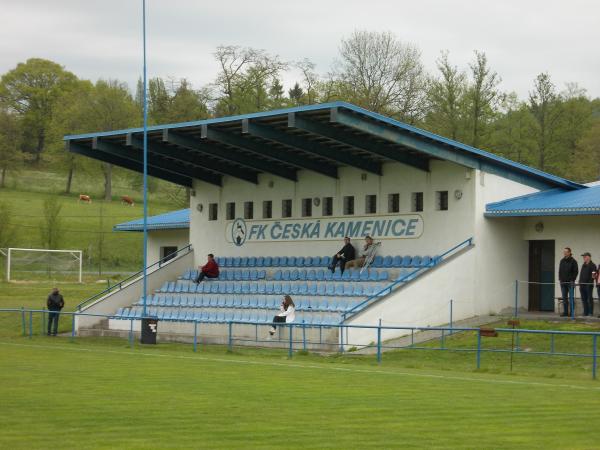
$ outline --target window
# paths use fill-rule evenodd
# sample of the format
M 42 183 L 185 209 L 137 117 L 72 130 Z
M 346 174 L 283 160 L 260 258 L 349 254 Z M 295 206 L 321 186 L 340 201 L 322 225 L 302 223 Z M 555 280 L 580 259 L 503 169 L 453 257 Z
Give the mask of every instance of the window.
M 388 194 L 388 213 L 399 213 L 400 209 L 400 194 L 398 193 L 391 193 L 393 194 Z
M 226 219 L 229 220 L 234 220 L 236 215 L 235 210 L 235 203 L 233 202 L 228 202 L 226 205 Z
M 209 212 L 208 210 L 209 215 L 208 219 L 209 221 L 213 221 L 218 220 L 218 204 L 216 203 L 210 203 L 209 206 Z
M 353 215 L 354 213 L 354 196 L 344 196 L 343 201 L 343 214 L 346 215 Z
M 302 209 L 301 213 L 302 217 L 311 217 L 312 215 L 312 199 L 310 198 L 305 198 L 303 199 L 302 200 Z
M 268 200 L 270 201 L 263 201 L 263 213 L 262 215 L 264 219 L 268 219 L 272 218 L 272 201 Z
M 445 211 L 448 210 L 448 191 L 437 191 L 436 194 L 436 209 L 441 211 Z
M 413 193 L 412 194 L 412 211 L 415 212 L 419 212 L 423 211 L 423 192 L 415 192 Z
M 283 218 L 288 218 L 292 216 L 292 200 L 290 199 L 285 199 L 283 200 L 282 201 L 282 214 L 281 214 Z
M 365 213 L 368 214 L 375 214 L 377 211 L 377 196 L 375 195 L 366 195 L 365 200 Z
M 253 202 L 249 201 L 245 202 L 244 203 L 244 219 L 253 219 L 254 212 L 253 209 Z
M 333 214 L 333 197 L 324 197 L 322 200 L 322 215 L 325 216 L 332 216 Z

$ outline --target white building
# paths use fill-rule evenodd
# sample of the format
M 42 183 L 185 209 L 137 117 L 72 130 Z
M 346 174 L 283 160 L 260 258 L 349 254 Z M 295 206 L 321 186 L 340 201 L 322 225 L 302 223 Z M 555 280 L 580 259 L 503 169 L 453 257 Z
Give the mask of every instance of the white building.
M 189 236 L 184 225 L 168 230 L 169 215 L 150 219 L 149 245 L 150 262 L 190 243 L 194 251 L 151 274 L 151 291 L 176 278 L 175 264 L 202 265 L 207 253 L 214 253 L 228 269 L 235 262 L 266 273 L 262 279 L 238 280 L 248 292 L 233 292 L 235 280 L 216 280 L 214 295 L 227 298 L 219 312 L 228 311 L 224 317 L 243 318 L 235 296 L 261 296 L 249 318 L 264 319 L 273 313 L 269 299 L 289 290 L 307 306 L 328 298 L 331 304 L 323 308 L 305 308 L 302 316 L 307 322 L 372 324 L 435 325 L 448 323 L 448 301 L 453 300 L 455 320 L 514 309 L 516 280 L 554 282 L 563 245 L 572 247 L 575 253 L 600 251 L 598 228 L 600 208 L 599 189 L 575 183 L 415 128 L 343 102 L 326 104 L 149 128 L 149 174 L 190 187 Z M 351 236 L 358 248 L 367 233 L 382 243 L 377 261 L 373 270 L 382 277 L 353 291 L 352 280 L 319 279 L 324 268 L 321 257 L 337 252 L 345 235 Z M 132 129 L 65 137 L 69 150 L 134 170 L 141 170 L 142 129 Z M 188 296 L 174 318 L 210 320 L 215 309 L 202 303 L 203 294 L 179 287 L 179 294 Z M 519 307 L 534 310 L 553 310 L 555 293 L 550 288 L 519 288 Z M 141 293 L 137 286 L 95 302 L 89 310 L 112 313 L 135 302 Z M 302 263 L 277 266 L 255 258 L 264 257 L 302 257 Z M 363 343 L 373 340 L 368 331 L 348 337 L 354 342 Z M 295 269 L 303 280 L 278 280 Z M 140 227 L 130 223 L 116 226 L 122 230 Z M 321 291 L 318 285 L 330 283 L 332 291 Z M 274 293 L 260 291 L 274 285 Z M 164 312 L 160 304 L 151 312 Z M 381 295 L 371 295 L 393 285 Z M 179 324 L 173 331 L 186 332 Z M 186 210 L 174 213 L 182 217 Z

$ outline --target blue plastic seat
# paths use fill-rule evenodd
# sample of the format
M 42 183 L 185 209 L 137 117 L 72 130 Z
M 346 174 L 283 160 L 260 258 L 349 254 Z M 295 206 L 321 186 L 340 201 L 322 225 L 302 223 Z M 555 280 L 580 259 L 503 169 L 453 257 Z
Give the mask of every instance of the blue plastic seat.
M 387 281 L 389 278 L 389 272 L 386 270 L 380 272 L 378 277 L 378 281 Z
M 308 293 L 308 285 L 305 283 L 300 283 L 298 291 L 299 296 L 300 295 L 307 295 Z
M 344 281 L 349 281 L 351 277 L 351 275 L 350 271 L 346 271 L 342 274 L 341 279 Z
M 326 295 L 331 296 L 335 295 L 336 286 L 332 283 L 330 283 L 326 285 Z
M 341 281 L 342 277 L 342 275 L 341 271 L 337 271 L 333 273 L 332 278 L 335 281 Z
M 258 294 L 258 283 L 250 283 L 249 286 L 249 293 L 252 294 Z
M 240 263 L 241 267 L 248 267 L 248 263 L 249 259 L 248 257 L 241 257 Z
M 305 258 L 301 256 L 300 257 L 296 257 L 295 265 L 299 267 L 300 267 L 304 266 Z
M 422 263 L 421 262 L 422 267 L 428 267 L 432 266 L 432 260 L 431 256 L 427 255 L 425 256 L 423 256 Z
M 307 272 L 309 272 L 305 269 L 300 269 L 298 272 L 298 280 L 302 281 L 306 281 L 307 279 Z
M 320 265 L 323 266 L 328 266 L 331 262 L 331 257 L 329 256 L 323 256 L 325 257 L 321 257 Z
M 297 269 L 293 269 L 290 273 L 289 279 L 292 281 L 294 281 L 298 280 L 299 276 L 299 272 Z
M 264 282 L 260 282 L 258 283 L 257 284 L 257 293 L 260 294 L 266 294 L 266 283 Z
M 344 296 L 352 296 L 354 292 L 353 285 L 352 283 L 345 283 L 343 287 Z
M 284 267 L 287 266 L 288 266 L 288 258 L 287 256 L 284 256 L 280 257 L 280 266 Z
M 376 255 L 373 261 L 372 266 L 375 267 L 382 267 L 384 260 L 384 258 L 380 255 Z
M 338 296 L 343 296 L 344 294 L 344 285 L 342 284 L 337 284 L 335 288 L 335 295 Z
M 250 298 L 246 296 L 241 296 L 240 299 L 241 297 L 240 307 L 243 308 L 249 308 Z
M 291 282 L 289 291 L 285 292 L 285 289 L 284 292 L 292 295 L 298 295 L 299 293 L 299 286 L 301 286 L 297 283 L 292 283 Z
M 251 281 L 255 281 L 258 280 L 258 271 L 255 269 L 251 269 L 249 275 L 249 277 Z
M 368 271 L 369 276 L 368 280 L 371 281 L 378 281 L 378 272 L 375 270 L 372 270 Z
M 308 283 L 308 290 L 307 295 L 313 296 L 317 294 L 317 284 L 315 283 Z
M 333 273 L 329 270 L 324 270 L 323 279 L 323 280 L 327 281 L 331 281 L 333 278 Z
M 235 283 L 231 282 L 227 282 L 226 284 L 225 282 L 225 293 L 229 294 L 233 294 L 235 289 Z
M 274 283 L 272 282 L 267 282 L 265 285 L 265 293 L 268 294 L 274 294 Z M 278 282 L 277 284 L 279 284 Z
M 326 295 L 327 288 L 327 284 L 323 283 L 319 283 L 317 287 L 317 295 L 322 296 Z
M 283 270 L 282 273 L 281 279 L 285 281 L 289 281 L 291 277 L 291 274 L 289 270 Z
M 235 283 L 234 286 L 234 294 L 241 294 L 242 292 L 242 284 L 240 283 Z
M 318 281 L 322 281 L 324 280 L 325 272 L 323 269 L 320 269 L 316 270 L 316 280 Z
M 312 262 L 311 266 L 314 267 L 320 267 L 322 264 L 321 257 L 317 256 L 313 256 L 315 257 L 312 257 Z
M 240 267 L 241 265 L 241 257 L 234 257 L 232 263 L 232 267 Z
M 263 280 L 266 279 L 266 270 L 262 269 L 260 271 L 259 269 L 257 276 L 259 280 Z
M 303 266 L 308 267 L 312 267 L 313 265 L 313 257 L 307 256 L 309 257 L 305 257 L 304 260 Z
M 265 257 L 261 256 L 257 257 L 256 256 L 255 265 L 257 267 L 264 267 L 265 265 Z
M 278 295 L 282 294 L 282 283 L 275 283 L 274 285 L 273 294 Z
M 315 281 L 316 279 L 316 271 L 314 270 L 310 270 L 307 272 L 306 279 L 309 281 Z
M 273 276 L 273 279 L 277 281 L 283 280 L 282 279 L 282 274 L 283 274 L 281 270 L 276 270 Z
M 402 263 L 402 267 L 411 267 L 412 257 L 407 255 L 403 257 Z
M 242 294 L 249 294 L 250 292 L 250 283 L 245 283 L 247 282 L 243 283 L 242 284 Z
M 180 302 L 181 298 L 178 296 L 174 296 L 171 298 L 173 298 L 172 302 L 172 306 L 180 306 Z
M 353 296 L 362 296 L 363 294 L 363 285 L 359 283 L 353 285 Z
M 242 271 L 238 271 L 240 270 L 234 272 L 234 280 L 237 281 L 241 281 L 242 279 Z
M 355 282 L 360 281 L 360 271 L 358 270 L 351 269 L 350 272 L 350 280 Z
M 250 279 L 250 270 L 246 269 L 242 271 L 242 280 L 245 281 L 251 280 Z
M 383 260 L 382 267 L 389 268 L 393 266 L 393 257 L 388 255 L 389 256 L 385 256 Z
M 411 262 L 412 267 L 421 267 L 422 259 L 422 257 L 417 255 L 413 257 L 412 264 Z
M 264 264 L 263 262 L 264 267 L 271 267 L 273 263 L 271 257 L 267 256 L 268 257 L 264 257 Z
M 248 257 L 247 262 L 247 266 L 250 267 L 254 267 L 258 264 L 257 263 L 256 257 Z
M 280 258 L 281 257 L 273 257 L 271 261 L 272 261 L 272 266 L 275 267 L 279 267 L 281 263 Z

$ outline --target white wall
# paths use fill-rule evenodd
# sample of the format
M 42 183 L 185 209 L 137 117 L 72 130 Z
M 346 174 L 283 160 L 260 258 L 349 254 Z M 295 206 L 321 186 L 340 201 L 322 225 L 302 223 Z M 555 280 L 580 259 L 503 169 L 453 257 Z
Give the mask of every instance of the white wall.
M 281 220 L 281 204 L 283 199 L 293 199 L 294 219 L 301 218 L 301 199 L 328 196 L 334 197 L 334 216 L 342 217 L 343 196 L 355 195 L 355 216 L 365 216 L 365 194 L 376 194 L 378 202 L 378 215 L 387 215 L 388 193 L 400 193 L 400 215 L 411 214 L 411 192 L 424 192 L 424 211 L 419 213 L 424 223 L 424 233 L 417 239 L 392 239 L 383 241 L 382 254 L 398 255 L 411 254 L 437 254 L 472 236 L 474 232 L 473 202 L 475 181 L 471 170 L 450 162 L 442 161 L 431 161 L 431 171 L 427 173 L 399 163 L 384 163 L 382 177 L 367 173 L 366 180 L 361 179 L 362 171 L 348 167 L 339 168 L 339 179 L 333 179 L 307 171 L 299 171 L 299 179 L 297 183 L 269 175 L 261 174 L 257 185 L 224 176 L 223 188 L 219 188 L 199 181 L 194 182 L 195 197 L 191 198 L 191 217 L 190 240 L 196 251 L 197 263 L 201 263 L 205 254 L 211 252 L 218 256 L 249 255 L 331 255 L 340 247 L 341 241 L 306 241 L 267 243 L 246 242 L 241 248 L 226 240 L 225 206 L 227 202 L 236 201 L 236 217 L 243 217 L 243 201 L 254 201 L 254 219 L 262 221 L 262 200 L 273 200 L 273 220 Z M 437 211 L 435 207 L 435 192 L 439 190 L 449 190 L 449 211 Z M 219 203 L 219 221 L 208 221 L 208 203 Z M 321 207 L 313 206 L 313 218 L 320 219 Z M 457 190 L 462 191 L 462 198 L 458 201 L 453 193 Z M 201 213 L 197 208 L 198 203 L 204 205 Z M 274 187 L 268 187 L 271 181 Z
M 174 229 L 172 230 L 151 230 L 148 234 L 148 263 L 151 264 L 161 259 L 161 255 L 160 251 L 161 247 L 174 246 L 180 249 L 189 245 L 189 229 Z

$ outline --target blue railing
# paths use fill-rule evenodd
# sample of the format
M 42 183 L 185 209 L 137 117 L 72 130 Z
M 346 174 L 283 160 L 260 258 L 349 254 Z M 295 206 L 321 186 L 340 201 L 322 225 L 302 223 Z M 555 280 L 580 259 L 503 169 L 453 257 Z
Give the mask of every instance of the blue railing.
M 343 323 L 349 318 L 358 313 L 368 305 L 382 299 L 386 295 L 390 294 L 395 288 L 408 282 L 413 280 L 427 271 L 460 251 L 473 245 L 473 238 L 469 238 L 455 246 L 433 259 L 430 264 L 420 267 L 409 273 L 399 278 L 395 281 L 353 307 L 343 312 L 341 323 Z
M 85 306 L 106 295 L 114 291 L 119 291 L 127 284 L 135 280 L 144 274 L 144 270 L 143 269 L 139 271 L 102 291 L 83 301 L 76 306 L 76 308 L 79 312 Z M 188 254 L 193 250 L 191 244 L 178 250 L 175 252 L 170 254 L 156 262 L 146 268 L 146 272 L 149 273 L 155 268 L 160 268 L 164 263 Z
M 598 348 L 598 340 L 600 332 L 586 331 L 537 330 L 529 329 L 507 328 L 435 327 L 410 327 L 375 325 L 359 325 L 337 324 L 332 325 L 296 323 L 276 323 L 277 327 L 288 330 L 287 336 L 276 341 L 260 339 L 257 330 L 256 339 L 234 338 L 234 329 L 235 325 L 261 327 L 271 327 L 271 323 L 243 321 L 226 321 L 218 323 L 227 327 L 227 347 L 232 351 L 235 341 L 248 341 L 259 345 L 266 342 L 287 348 L 289 357 L 293 357 L 293 352 L 300 350 L 306 351 L 309 346 L 331 346 L 333 342 L 322 342 L 321 337 L 323 329 L 336 329 L 339 337 L 353 329 L 372 330 L 376 337 L 372 344 L 359 346 L 365 349 L 374 348 L 378 364 L 382 362 L 382 351 L 387 350 L 420 350 L 475 353 L 475 367 L 480 370 L 483 353 L 505 353 L 527 355 L 538 355 L 592 358 L 592 378 L 597 378 Z M 555 347 L 555 336 L 591 337 L 591 353 L 567 352 L 556 352 Z M 76 312 L 60 312 L 60 315 L 71 316 L 71 339 L 76 337 L 75 317 L 101 317 L 107 319 L 124 319 L 130 322 L 128 338 L 130 346 L 134 346 L 134 322 L 145 318 L 156 319 L 155 317 L 131 317 L 125 318 L 115 315 Z M 33 334 L 33 313 L 43 314 L 42 318 L 51 311 L 38 309 L 6 308 L 0 309 L 0 313 L 20 313 L 22 325 L 22 335 L 31 338 Z M 521 350 L 519 342 L 519 335 L 545 335 L 550 337 L 550 351 Z M 476 347 L 451 348 L 447 345 L 447 338 L 453 334 L 474 332 L 476 340 Z M 516 338 L 510 348 L 485 348 L 482 343 L 484 339 L 491 339 L 501 333 L 511 335 Z M 439 347 L 415 345 L 414 336 L 415 332 L 439 332 L 441 337 L 427 340 L 432 341 L 439 338 L 440 343 Z M 410 343 L 405 345 L 394 345 L 382 339 L 382 332 L 392 330 L 404 332 L 403 338 L 410 338 Z M 199 326 L 206 323 L 195 320 L 171 320 L 175 323 L 193 323 L 193 350 L 197 352 L 199 332 Z M 306 338 L 306 330 L 319 329 L 319 343 Z M 351 341 L 338 346 L 340 353 L 353 346 Z M 43 329 L 45 324 L 43 319 L 41 323 Z M 301 337 L 297 338 L 297 332 Z

